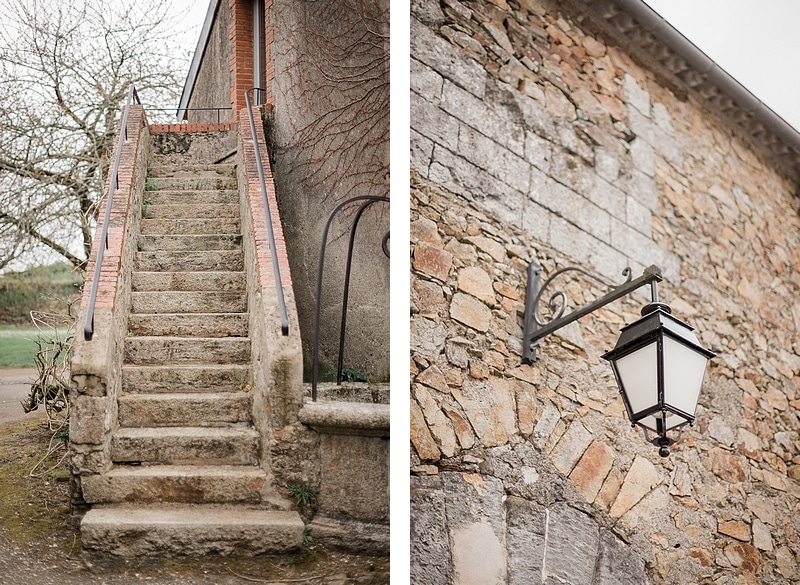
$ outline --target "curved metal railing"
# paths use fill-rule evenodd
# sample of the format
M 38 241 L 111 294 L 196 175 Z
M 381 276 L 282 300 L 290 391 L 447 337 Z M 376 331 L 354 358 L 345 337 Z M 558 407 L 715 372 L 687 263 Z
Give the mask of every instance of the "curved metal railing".
M 107 202 L 105 210 L 101 240 L 103 244 L 99 246 L 96 263 L 94 269 L 94 273 L 84 329 L 84 337 L 86 341 L 91 341 L 94 333 L 94 316 L 95 306 L 103 260 L 104 252 L 108 247 L 108 229 L 114 194 L 119 185 L 119 168 L 123 145 L 128 140 L 127 123 L 128 116 L 132 103 L 141 104 L 136 88 L 132 85 L 129 90 L 121 121 L 121 130 L 117 143 L 113 166 L 110 177 Z
M 312 386 L 312 400 L 316 402 L 317 396 L 319 350 L 319 338 L 323 271 L 328 232 L 335 215 L 346 206 L 357 201 L 363 201 L 351 225 L 345 276 L 337 368 L 337 384 L 341 385 L 343 376 L 343 350 L 345 338 L 347 309 L 352 258 L 356 229 L 363 213 L 368 207 L 378 202 L 389 202 L 389 198 L 382 196 L 357 196 L 344 201 L 335 208 L 329 217 L 323 235 L 318 272 L 316 295 L 316 308 L 313 355 Z M 389 258 L 388 232 L 381 242 L 383 253 Z
M 244 92 L 245 98 L 251 132 L 253 140 L 254 151 L 262 195 L 262 199 L 265 211 L 269 243 L 272 259 L 274 278 L 276 285 L 281 322 L 282 335 L 287 336 L 289 331 L 289 327 L 278 261 L 275 240 L 267 194 L 262 161 L 256 131 L 255 123 L 251 101 L 250 94 L 255 91 L 265 91 L 260 88 L 253 88 Z

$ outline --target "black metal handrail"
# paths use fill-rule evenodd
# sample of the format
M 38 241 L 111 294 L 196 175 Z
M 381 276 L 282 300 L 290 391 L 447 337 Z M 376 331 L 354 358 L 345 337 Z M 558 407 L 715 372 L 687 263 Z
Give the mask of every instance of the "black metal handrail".
M 94 312 L 104 252 L 108 247 L 108 229 L 114 194 L 119 185 L 119 179 L 118 175 L 123 145 L 128 140 L 127 123 L 128 116 L 133 100 L 137 104 L 141 104 L 135 86 L 132 85 L 129 90 L 121 121 L 121 130 L 117 143 L 115 156 L 109 183 L 108 197 L 104 216 L 101 240 L 103 244 L 99 246 L 89 301 L 84 329 L 84 337 L 87 342 L 92 340 L 94 329 Z
M 382 196 L 357 196 L 344 201 L 335 208 L 329 217 L 324 230 L 319 264 L 316 294 L 316 308 L 312 373 L 312 400 L 316 402 L 317 396 L 319 345 L 319 339 L 322 287 L 322 280 L 328 232 L 335 215 L 342 209 L 352 203 L 363 200 L 351 226 L 345 275 L 337 368 L 337 384 L 341 385 L 343 376 L 343 350 L 345 338 L 347 309 L 349 294 L 349 288 L 352 260 L 356 229 L 363 213 L 368 207 L 377 202 L 389 202 L 389 198 Z M 380 244 L 384 253 L 389 258 L 388 238 L 388 232 Z
M 254 151 L 261 189 L 263 205 L 264 205 L 269 242 L 271 252 L 274 277 L 277 291 L 279 309 L 281 318 L 281 328 L 283 336 L 288 336 L 289 328 L 288 319 L 283 292 L 274 234 L 266 188 L 262 161 L 259 147 L 250 95 L 251 92 L 264 90 L 260 88 L 252 88 L 244 93 L 253 143 Z

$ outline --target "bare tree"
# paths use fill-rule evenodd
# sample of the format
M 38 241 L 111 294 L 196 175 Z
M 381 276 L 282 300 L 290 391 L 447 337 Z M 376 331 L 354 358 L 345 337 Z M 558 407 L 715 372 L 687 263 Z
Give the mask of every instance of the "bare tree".
M 135 85 L 143 101 L 155 104 L 175 104 L 182 80 L 179 72 L 187 55 L 178 55 L 167 28 L 169 0 L 121 0 L 109 3 L 102 0 L 0 0 L 0 115 L 0 269 L 21 258 L 61 256 L 80 269 L 87 263 L 97 211 L 116 131 L 116 120 L 131 83 Z

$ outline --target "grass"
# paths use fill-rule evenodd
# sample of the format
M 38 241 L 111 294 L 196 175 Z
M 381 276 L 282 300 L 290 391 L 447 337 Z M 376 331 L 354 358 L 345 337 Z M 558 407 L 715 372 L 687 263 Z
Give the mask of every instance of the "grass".
M 31 326 L 18 326 L 0 325 L 0 368 L 12 368 L 35 367 L 34 357 L 37 350 L 37 346 L 33 340 L 38 335 L 38 328 Z

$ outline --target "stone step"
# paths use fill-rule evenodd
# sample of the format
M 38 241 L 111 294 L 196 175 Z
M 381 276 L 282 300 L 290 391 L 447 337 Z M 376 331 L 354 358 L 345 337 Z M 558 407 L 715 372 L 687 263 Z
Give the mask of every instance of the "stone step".
M 241 249 L 242 241 L 242 236 L 238 234 L 218 234 L 196 235 L 157 234 L 155 235 L 140 235 L 137 241 L 137 249 L 141 251 L 201 251 L 234 250 Z
M 230 423 L 245 423 L 251 421 L 251 395 L 245 392 L 227 393 L 182 393 L 146 394 L 124 394 L 118 398 L 120 427 L 204 426 L 212 426 Z
M 158 165 L 211 164 L 236 151 L 236 131 L 222 131 L 220 132 L 179 132 L 157 133 L 151 134 L 153 145 L 151 164 Z M 235 159 L 231 158 L 221 162 L 235 163 Z M 221 116 L 225 119 L 230 114 L 222 111 Z
M 145 365 L 170 364 L 218 364 L 247 363 L 250 358 L 250 339 L 245 337 L 208 338 L 160 337 L 129 337 L 125 338 L 124 360 L 126 364 Z
M 142 219 L 141 224 L 141 234 L 147 235 L 166 234 L 240 234 L 241 230 L 238 213 L 235 217 L 195 219 L 189 218 L 159 219 Z
M 132 313 L 241 313 L 247 311 L 247 297 L 245 291 L 148 291 L 148 292 L 132 292 Z
M 173 177 L 214 176 L 227 177 L 231 177 L 235 176 L 236 170 L 236 164 L 232 163 L 206 164 L 201 163 L 191 164 L 181 163 L 179 164 L 158 164 L 150 166 L 148 170 L 148 177 L 162 178 Z
M 202 364 L 204 365 L 122 365 L 122 390 L 128 392 L 150 393 L 225 392 L 238 392 L 247 388 L 250 382 L 250 365 L 233 364 L 215 365 Z
M 129 427 L 119 429 L 114 433 L 111 443 L 111 460 L 116 463 L 144 463 L 204 465 L 258 465 L 258 456 L 259 434 L 251 427 Z
M 210 271 L 206 272 L 132 272 L 132 290 L 137 292 L 158 291 L 239 291 L 246 289 L 245 272 L 222 271 L 224 272 Z
M 183 271 L 191 272 L 214 271 L 212 272 L 229 271 L 239 272 L 244 270 L 244 258 L 242 250 L 225 250 L 221 251 L 161 251 L 137 252 L 135 260 L 135 271 L 154 272 L 158 271 L 175 272 Z
M 299 550 L 302 543 L 305 525 L 297 512 L 268 510 L 242 505 L 227 505 L 155 504 L 145 507 L 129 504 L 97 506 L 86 513 L 81 522 L 82 543 L 86 549 L 100 551 L 124 557 L 183 555 L 197 557 L 209 554 L 232 555 L 255 555 L 269 553 L 286 553 Z
M 165 314 L 133 314 L 129 315 L 128 331 L 136 336 L 206 337 L 246 337 L 248 333 L 248 313 L 167 313 Z
M 82 480 L 83 499 L 89 504 L 132 502 L 148 503 L 161 502 L 178 502 L 202 504 L 213 503 L 261 503 L 262 493 L 267 483 L 265 470 L 256 466 L 151 465 L 147 466 L 118 466 L 101 475 L 84 476 Z
M 175 191 L 162 190 L 147 192 L 144 199 L 149 201 L 148 205 L 191 204 L 238 204 L 238 191 L 234 190 L 179 190 Z
M 183 204 L 143 205 L 143 219 L 203 219 L 226 218 L 239 218 L 240 213 L 239 204 Z
M 235 176 L 198 176 L 169 177 L 147 177 L 145 185 L 145 199 L 148 192 L 163 190 L 236 190 L 238 186 L 237 180 Z

